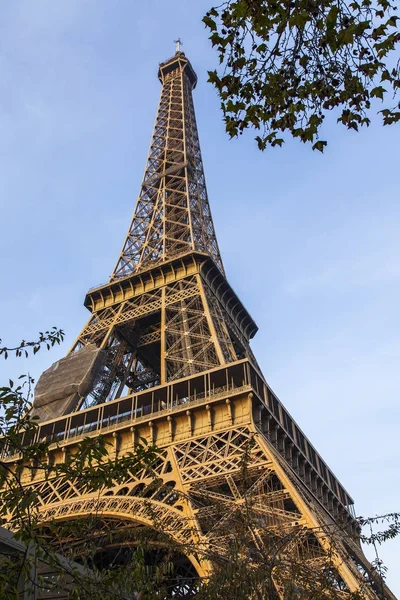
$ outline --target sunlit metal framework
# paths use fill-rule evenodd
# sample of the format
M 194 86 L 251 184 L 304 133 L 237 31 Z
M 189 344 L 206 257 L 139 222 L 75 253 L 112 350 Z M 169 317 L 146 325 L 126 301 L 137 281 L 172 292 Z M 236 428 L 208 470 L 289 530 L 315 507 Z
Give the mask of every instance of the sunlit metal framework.
M 158 262 L 195 250 L 209 254 L 223 274 L 223 269 L 209 206 L 192 96 L 192 90 L 196 85 L 197 77 L 190 64 L 182 52 L 178 52 L 172 60 L 160 65 L 159 78 L 162 83 L 162 91 L 145 173 L 135 211 L 123 248 L 112 276 L 113 280 L 132 274 L 144 267 L 153 266 Z
M 121 253 L 109 282 L 88 292 L 84 305 L 93 313 L 70 350 L 69 357 L 79 357 L 86 347 L 101 351 L 102 361 L 89 391 L 74 396 L 67 408 L 51 418 L 38 411 L 41 421 L 36 439 L 50 441 L 49 461 L 63 461 L 82 438 L 104 434 L 110 443 L 110 455 L 119 457 L 130 451 L 141 437 L 161 448 L 155 485 L 154 474 L 144 471 L 100 494 L 81 490 L 76 481 L 61 487 L 57 480 L 43 480 L 40 470 L 26 473 L 25 484 L 34 487 L 40 496 L 42 524 L 95 513 L 103 519 L 104 530 L 112 526 L 125 544 L 141 527 L 151 527 L 172 539 L 188 559 L 187 582 L 196 575 L 207 579 L 215 563 L 226 551 L 233 518 L 246 508 L 252 516 L 251 545 L 261 551 L 266 538 L 279 540 L 288 565 L 293 556 L 316 573 L 328 573 L 343 598 L 358 590 L 372 600 L 380 594 L 372 568 L 362 553 L 352 506 L 354 502 L 265 381 L 248 344 L 258 328 L 226 280 L 218 248 L 208 202 L 192 98 L 197 76 L 181 50 L 160 66 L 161 97 L 145 175 L 130 228 Z M 283 599 L 289 597 L 280 572 L 275 575 L 276 594 Z M 174 589 L 174 598 L 192 594 L 197 583 Z M 15 464 L 18 459 L 3 448 L 3 459 Z M 247 478 L 242 481 L 245 456 Z M 394 596 L 385 588 L 386 597 L 394 600 Z M 27 446 L 34 440 L 27 438 L 22 442 Z

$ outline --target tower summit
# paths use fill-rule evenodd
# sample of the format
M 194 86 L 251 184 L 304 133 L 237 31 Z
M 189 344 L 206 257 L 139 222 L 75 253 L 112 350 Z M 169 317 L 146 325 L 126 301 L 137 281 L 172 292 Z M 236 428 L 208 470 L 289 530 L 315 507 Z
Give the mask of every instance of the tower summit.
M 33 411 L 40 421 L 38 438 L 50 441 L 51 460 L 63 460 L 58 449 L 62 443 L 65 457 L 83 437 L 103 434 L 110 442 L 110 455 L 117 456 L 130 452 L 136 441 L 143 437 L 160 448 L 160 460 L 156 470 L 163 494 L 145 470 L 98 496 L 73 485 L 60 487 L 58 481 L 41 479 L 40 472 L 31 483 L 41 499 L 40 513 L 43 523 L 100 513 L 104 523 L 116 519 L 128 528 L 124 543 L 150 524 L 157 531 L 167 533 L 180 547 L 192 572 L 207 578 L 213 562 L 195 549 L 209 547 L 216 553 L 225 552 L 230 516 L 241 513 L 251 497 L 253 540 L 257 548 L 267 532 L 279 542 L 287 559 L 300 556 L 313 572 L 327 573 L 344 596 L 361 589 L 367 599 L 379 597 L 371 567 L 361 551 L 350 496 L 266 382 L 248 344 L 258 328 L 226 279 L 210 211 L 192 96 L 198 78 L 178 42 L 175 55 L 159 65 L 161 95 L 145 171 L 134 213 L 123 247 L 108 283 L 90 290 L 84 301 L 91 315 L 66 357 L 43 373 L 36 387 Z M 244 455 L 248 464 L 245 482 L 242 476 Z M 282 598 L 287 597 L 277 581 L 276 592 Z M 386 598 L 395 599 L 389 590 L 385 590 Z M 223 515 L 213 505 L 224 506 Z
M 144 267 L 168 260 L 191 251 L 198 251 L 208 254 L 223 274 L 223 269 L 209 206 L 193 103 L 192 92 L 197 82 L 197 77 L 190 63 L 180 48 L 179 40 L 175 56 L 160 64 L 158 76 L 163 86 L 144 177 L 132 222 L 119 259 L 111 279 L 117 279 L 138 271 Z

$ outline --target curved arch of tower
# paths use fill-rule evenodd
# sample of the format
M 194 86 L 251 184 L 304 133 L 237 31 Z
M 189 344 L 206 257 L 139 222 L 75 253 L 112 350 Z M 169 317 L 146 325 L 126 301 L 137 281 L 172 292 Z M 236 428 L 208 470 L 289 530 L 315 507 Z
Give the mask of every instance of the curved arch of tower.
M 133 545 L 143 526 L 154 530 L 158 546 L 167 537 L 181 555 L 186 555 L 199 577 L 209 577 L 215 562 L 226 555 L 236 522 L 246 507 L 251 523 L 243 535 L 258 553 L 265 551 L 266 539 L 278 543 L 288 568 L 294 559 L 316 572 L 330 572 L 343 596 L 359 591 L 370 600 L 378 599 L 373 572 L 361 550 L 351 497 L 268 385 L 249 347 L 258 327 L 226 280 L 209 206 L 192 97 L 197 78 L 189 61 L 179 48 L 174 56 L 160 65 L 161 95 L 145 172 L 134 214 L 119 258 L 108 283 L 90 290 L 84 301 L 91 315 L 66 357 L 44 372 L 36 387 L 33 413 L 41 419 L 37 438 L 49 440 L 51 461 L 63 461 L 82 438 L 104 434 L 112 457 L 125 456 L 142 437 L 160 449 L 156 483 L 147 469 L 99 494 L 81 490 L 74 480 L 62 485 L 55 479 L 43 479 L 39 471 L 24 482 L 35 489 L 41 499 L 40 518 L 43 525 L 96 515 L 99 519 L 99 541 L 104 527 L 114 524 L 119 542 Z M 282 599 L 288 596 L 278 570 L 274 575 L 276 592 Z M 386 598 L 396 600 L 389 590 L 385 589 Z M 3 457 L 12 463 L 16 457 Z

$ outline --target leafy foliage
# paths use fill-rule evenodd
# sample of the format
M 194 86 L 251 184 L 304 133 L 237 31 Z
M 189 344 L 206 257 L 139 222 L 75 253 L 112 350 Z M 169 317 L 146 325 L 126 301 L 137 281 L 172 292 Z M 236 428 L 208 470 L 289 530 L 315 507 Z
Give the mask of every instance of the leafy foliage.
M 388 513 L 388 514 L 365 518 L 359 516 L 358 520 L 361 527 L 369 527 L 370 531 L 370 535 L 361 535 L 361 541 L 369 545 L 376 544 L 381 544 L 390 539 L 397 537 L 400 533 L 400 513 Z M 383 524 L 387 524 L 386 529 L 378 531 L 373 531 L 373 526 L 374 526 Z
M 396 52 L 400 39 L 396 4 L 388 0 L 228 0 L 209 10 L 203 20 L 210 33 L 211 43 L 217 50 L 223 71 L 209 71 L 209 80 L 219 92 L 227 133 L 233 138 L 251 126 L 261 133 L 255 138 L 261 151 L 268 146 L 282 146 L 284 139 L 281 134 L 288 133 L 322 152 L 327 142 L 318 138 L 327 111 L 337 109 L 339 122 L 349 129 L 358 131 L 359 127 L 370 124 L 369 114 L 374 97 L 385 103 L 380 112 L 385 126 L 400 121 L 400 106 L 394 98 L 400 87 L 399 57 Z
M 39 338 L 35 341 L 28 341 L 22 340 L 20 344 L 14 348 L 0 347 L 0 355 L 7 359 L 11 352 L 15 352 L 15 357 L 21 357 L 24 355 L 28 358 L 28 349 L 33 349 L 33 354 L 35 354 L 39 351 L 41 347 L 45 346 L 48 350 L 57 344 L 60 344 L 64 339 L 64 331 L 53 326 L 49 331 L 43 332 L 39 332 Z

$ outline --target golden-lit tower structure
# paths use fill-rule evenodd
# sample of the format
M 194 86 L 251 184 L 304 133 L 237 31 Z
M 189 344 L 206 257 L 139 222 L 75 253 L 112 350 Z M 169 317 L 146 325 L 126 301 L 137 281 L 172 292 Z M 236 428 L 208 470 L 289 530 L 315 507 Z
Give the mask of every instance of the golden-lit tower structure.
M 212 569 L 212 553 L 224 554 L 230 517 L 243 511 L 249 497 L 257 526 L 253 532 L 253 545 L 260 545 L 266 532 L 278 539 L 291 539 L 282 551 L 302 558 L 315 572 L 325 568 L 329 556 L 330 573 L 343 597 L 360 589 L 371 600 L 379 596 L 371 568 L 359 545 L 352 499 L 266 382 L 248 344 L 257 331 L 255 323 L 226 279 L 210 212 L 192 96 L 198 78 L 178 42 L 175 55 L 160 65 L 158 74 L 162 88 L 146 169 L 132 220 L 123 247 L 108 283 L 89 290 L 84 303 L 92 314 L 66 357 L 47 370 L 38 381 L 33 408 L 41 423 L 36 438 L 50 441 L 51 460 L 62 461 L 82 438 L 102 433 L 110 443 L 110 454 L 123 457 L 141 437 L 160 448 L 160 459 L 157 467 L 158 487 L 146 470 L 121 485 L 117 484 L 100 495 L 81 491 L 73 482 L 61 488 L 57 480 L 43 480 L 39 471 L 30 482 L 42 498 L 41 515 L 42 523 L 85 517 L 93 512 L 130 533 L 144 526 L 163 531 L 182 548 L 186 556 L 179 568 L 206 578 Z M 276 581 L 276 593 L 283 598 L 286 590 Z M 246 460 L 246 478 L 243 482 L 243 456 Z M 386 589 L 386 598 L 395 597 Z

